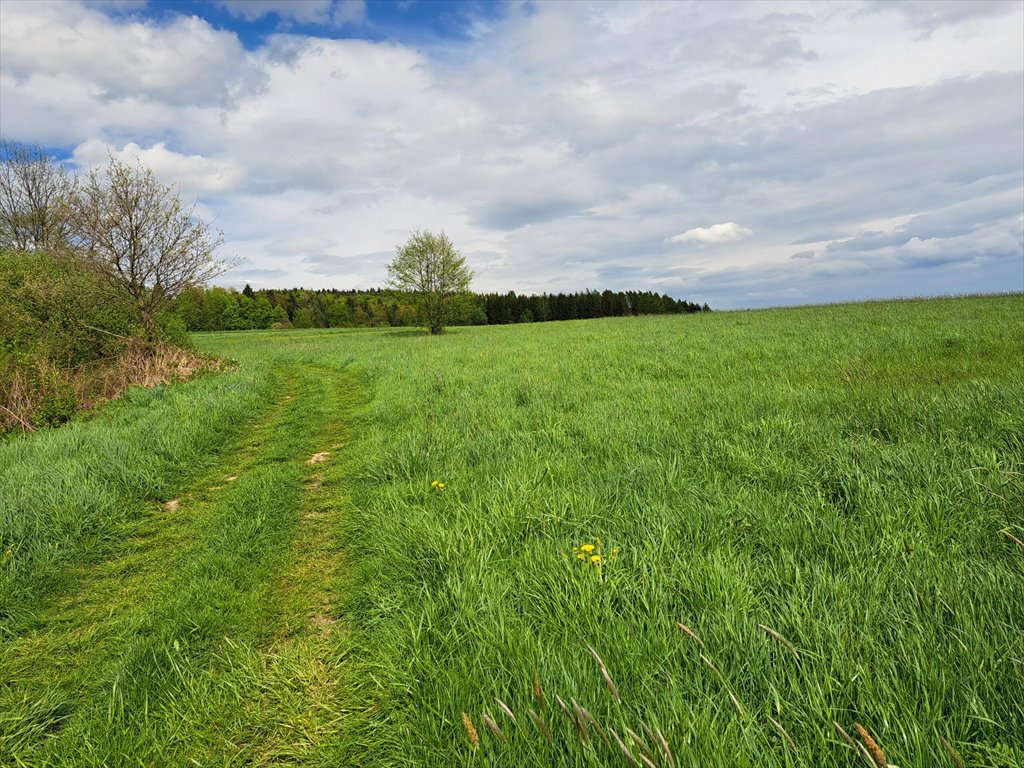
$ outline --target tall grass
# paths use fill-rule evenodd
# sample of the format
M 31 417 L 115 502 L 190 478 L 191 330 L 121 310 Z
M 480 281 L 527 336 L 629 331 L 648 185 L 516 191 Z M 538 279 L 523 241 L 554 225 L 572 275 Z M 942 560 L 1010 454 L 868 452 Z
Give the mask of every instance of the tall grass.
M 58 430 L 45 430 L 31 436 L 12 435 L 0 443 L 0 636 L 15 634 L 43 600 L 66 589 L 74 566 L 105 556 L 126 536 L 126 527 L 160 502 L 173 498 L 187 480 L 212 462 L 218 450 L 265 405 L 274 384 L 265 366 L 255 365 L 240 371 L 205 377 L 185 384 L 130 390 L 122 400 L 104 407 L 94 418 L 73 423 Z
M 8 552 L 2 571 L 4 641 L 0 649 L 0 761 L 18 765 L 305 765 L 678 766 L 1021 765 L 1024 752 L 1024 547 L 1024 296 L 1010 296 L 456 329 L 439 338 L 392 330 L 271 332 L 201 335 L 200 347 L 240 361 L 235 372 L 133 395 L 89 420 L 0 444 L 0 529 Z M 155 503 L 181 495 L 181 510 L 159 512 Z
M 205 336 L 204 347 L 234 355 L 353 364 L 373 398 L 354 424 L 343 616 L 358 630 L 354 664 L 378 684 L 373 699 L 337 739 L 337 754 L 359 765 L 600 765 L 642 758 L 669 764 L 644 729 L 663 734 L 677 765 L 847 765 L 864 758 L 843 741 L 833 722 L 854 734 L 858 722 L 897 766 L 949 764 L 943 739 L 969 764 L 1012 766 L 1024 759 L 1024 553 L 1003 535 L 1024 529 L 1024 300 L 1015 296 L 455 330 L 441 339 L 379 332 Z M 619 555 L 599 571 L 574 559 L 572 548 L 596 538 Z M 601 725 L 609 742 L 580 726 L 577 705 Z M 535 675 L 547 698 L 543 709 L 531 689 Z M 622 703 L 611 695 L 602 667 L 616 684 Z M 465 712 L 479 734 L 466 738 Z

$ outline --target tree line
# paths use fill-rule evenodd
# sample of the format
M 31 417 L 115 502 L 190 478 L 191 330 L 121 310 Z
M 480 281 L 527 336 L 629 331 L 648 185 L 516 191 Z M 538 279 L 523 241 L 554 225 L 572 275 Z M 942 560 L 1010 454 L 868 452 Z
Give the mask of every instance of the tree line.
M 232 289 L 195 287 L 182 293 L 173 308 L 189 331 L 253 330 L 277 328 L 408 327 L 420 325 L 422 320 L 414 293 L 387 289 L 351 290 L 290 288 L 254 290 L 248 285 L 240 292 Z M 452 297 L 450 313 L 446 321 L 449 325 L 489 325 L 643 315 L 692 313 L 710 311 L 710 307 L 648 291 L 604 291 L 530 295 L 512 292 L 483 294 L 467 292 Z

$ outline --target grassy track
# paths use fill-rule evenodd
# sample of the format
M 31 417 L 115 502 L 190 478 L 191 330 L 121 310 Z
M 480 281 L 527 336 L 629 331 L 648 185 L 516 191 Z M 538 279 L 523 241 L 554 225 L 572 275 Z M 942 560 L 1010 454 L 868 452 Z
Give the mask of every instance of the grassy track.
M 249 424 L 214 465 L 168 505 L 149 504 L 122 527 L 123 538 L 102 557 L 79 567 L 70 589 L 32 614 L 31 626 L 7 641 L 0 656 L 0 732 L 3 738 L 0 762 L 24 765 L 116 765 L 131 761 L 148 765 L 262 764 L 316 750 L 326 727 L 322 712 L 309 705 L 319 698 L 333 701 L 340 676 L 331 674 L 347 639 L 335 630 L 326 593 L 337 562 L 333 524 L 345 495 L 325 496 L 331 488 L 329 463 L 306 464 L 313 455 L 340 447 L 352 396 L 350 379 L 334 370 L 329 378 L 313 366 L 274 366 L 277 400 L 261 418 Z
M 15 566 L 0 677 L 0 726 L 6 752 L 34 764 L 203 764 L 586 766 L 671 763 L 657 742 L 662 733 L 677 766 L 846 766 L 869 763 L 837 730 L 862 725 L 900 768 L 963 765 L 1024 765 L 1024 547 L 1024 467 L 1024 296 L 1013 296 L 463 329 L 437 339 L 396 330 L 271 332 L 202 336 L 204 348 L 240 360 L 237 374 L 275 402 L 235 444 L 205 448 L 219 463 L 180 489 L 182 505 L 105 528 L 107 547 L 62 557 L 83 569 L 70 583 L 43 579 L 44 566 Z M 20 534 L 18 546 L 31 552 L 58 538 L 42 522 Z M 16 443 L 21 463 L 30 466 L 38 437 Z M 475 748 L 463 726 L 463 712 L 479 732 Z M 21 498 L 3 478 L 0 502 Z M 323 464 L 303 463 L 316 451 L 332 452 Z M 183 476 L 168 463 L 165 486 Z

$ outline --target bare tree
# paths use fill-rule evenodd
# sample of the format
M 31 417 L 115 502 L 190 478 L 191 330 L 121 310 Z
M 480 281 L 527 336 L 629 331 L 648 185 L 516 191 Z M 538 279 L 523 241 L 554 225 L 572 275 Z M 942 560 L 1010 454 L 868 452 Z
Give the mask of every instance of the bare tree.
M 195 215 L 195 205 L 185 209 L 175 188 L 161 184 L 151 170 L 139 164 L 132 166 L 112 157 L 103 172 L 93 170 L 81 183 L 69 206 L 69 221 L 72 245 L 96 267 L 114 292 L 128 299 L 136 310 L 138 320 L 147 339 L 156 337 L 156 318 L 169 302 L 189 288 L 204 284 L 232 266 L 216 256 L 216 250 L 223 242 L 223 235 Z
M 42 248 L 56 248 L 65 244 L 68 235 L 62 208 L 74 192 L 75 179 L 66 168 L 38 146 L 30 146 L 0 139 L 0 247 L 24 251 Z

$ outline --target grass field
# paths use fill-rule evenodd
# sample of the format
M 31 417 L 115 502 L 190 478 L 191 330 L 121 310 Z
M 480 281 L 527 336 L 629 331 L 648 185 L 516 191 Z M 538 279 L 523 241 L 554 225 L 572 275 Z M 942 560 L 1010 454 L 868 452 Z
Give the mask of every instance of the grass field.
M 858 724 L 896 766 L 1024 766 L 1024 544 L 1024 451 L 1024 296 L 1015 295 L 457 329 L 437 338 L 401 330 L 256 332 L 200 336 L 200 348 L 238 361 L 234 371 L 132 396 L 64 429 L 0 443 L 0 765 L 623 766 L 855 766 L 875 760 Z

